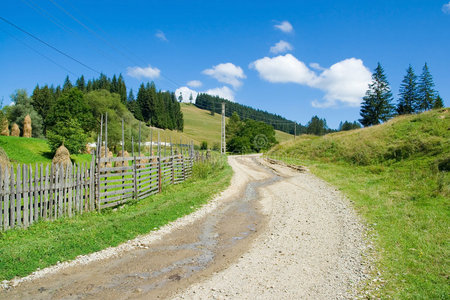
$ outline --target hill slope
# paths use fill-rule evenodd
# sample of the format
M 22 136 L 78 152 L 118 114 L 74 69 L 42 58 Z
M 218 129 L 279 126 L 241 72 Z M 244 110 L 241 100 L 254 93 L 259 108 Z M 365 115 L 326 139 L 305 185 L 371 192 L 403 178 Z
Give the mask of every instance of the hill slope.
M 199 143 L 206 140 L 211 148 L 215 143 L 220 144 L 221 120 L 221 114 L 216 114 L 211 117 L 210 111 L 201 109 L 191 104 L 182 104 L 181 108 L 184 118 L 184 134 L 193 139 Z M 276 138 L 280 143 L 288 140 L 293 139 L 293 135 L 281 131 L 275 130 Z
M 339 188 L 354 202 L 354 206 L 376 232 L 374 237 L 379 255 L 379 268 L 386 283 L 371 283 L 368 288 L 373 289 L 377 284 L 382 297 L 444 299 L 450 294 L 448 279 L 450 268 L 448 258 L 450 253 L 448 242 L 450 191 L 450 114 L 447 108 L 417 115 L 401 116 L 381 125 L 363 129 L 331 134 L 321 137 L 304 136 L 296 141 L 276 146 L 271 151 L 270 155 L 282 155 L 287 162 L 308 165 L 312 172 Z

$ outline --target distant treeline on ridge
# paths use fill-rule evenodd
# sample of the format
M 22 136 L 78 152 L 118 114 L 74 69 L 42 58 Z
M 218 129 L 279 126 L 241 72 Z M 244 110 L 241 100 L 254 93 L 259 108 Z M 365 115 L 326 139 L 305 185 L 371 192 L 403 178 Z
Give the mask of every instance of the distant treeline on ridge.
M 212 114 L 217 113 L 221 113 L 222 106 L 221 105 L 223 101 L 225 104 L 225 115 L 230 118 L 234 111 L 237 113 L 242 120 L 251 119 L 264 122 L 264 123 L 272 125 L 274 129 L 282 131 L 293 135 L 295 130 L 294 125 L 296 123 L 296 133 L 299 134 L 306 133 L 306 127 L 300 124 L 275 114 L 271 113 L 227 100 L 219 97 L 201 93 L 197 96 L 195 104 L 198 108 L 210 110 Z

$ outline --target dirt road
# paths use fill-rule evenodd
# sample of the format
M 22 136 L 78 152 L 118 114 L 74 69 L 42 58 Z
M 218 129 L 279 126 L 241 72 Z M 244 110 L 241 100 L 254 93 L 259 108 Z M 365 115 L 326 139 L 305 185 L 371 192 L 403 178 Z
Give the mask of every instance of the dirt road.
M 328 299 L 353 297 L 356 284 L 366 275 L 360 256 L 365 246 L 363 239 L 363 227 L 345 199 L 334 189 L 308 173 L 302 173 L 283 166 L 270 164 L 255 156 L 230 157 L 229 161 L 235 172 L 230 187 L 210 203 L 195 213 L 185 217 L 149 235 L 140 237 L 121 246 L 78 259 L 72 262 L 41 271 L 27 278 L 12 283 L 18 286 L 0 292 L 0 298 L 9 299 L 131 299 L 175 298 L 180 299 L 232 298 L 245 299 L 263 298 L 282 299 Z

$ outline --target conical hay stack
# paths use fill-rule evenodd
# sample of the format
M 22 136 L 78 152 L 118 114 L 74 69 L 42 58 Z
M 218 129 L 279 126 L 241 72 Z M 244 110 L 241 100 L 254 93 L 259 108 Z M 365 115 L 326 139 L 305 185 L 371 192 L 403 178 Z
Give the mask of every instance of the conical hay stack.
M 5 118 L 4 118 L 1 126 L 2 126 L 0 135 L 1 134 L 3 136 L 9 136 L 10 134 L 9 127 L 9 123 L 7 119 Z
M 112 167 L 112 163 L 110 162 L 106 163 L 102 163 L 101 166 L 100 164 L 101 168 L 108 168 Z M 100 150 L 100 158 L 104 158 L 105 156 L 105 146 L 102 146 Z M 108 150 L 110 149 L 108 148 L 106 148 L 108 158 L 113 157 L 112 152 Z
M 11 132 L 11 136 L 15 136 L 19 137 L 20 135 L 20 130 L 17 124 L 15 123 L 12 124 Z
M 0 167 L 4 170 L 10 166 L 10 162 L 8 157 L 6 153 L 3 148 L 0 147 Z
M 128 161 L 118 161 L 115 163 L 115 167 L 120 167 L 129 166 Z M 118 155 L 116 156 L 118 157 L 130 157 L 129 153 L 125 150 L 123 154 L 123 156 L 122 155 L 122 151 L 119 151 Z M 122 172 L 124 172 L 123 170 Z
M 32 132 L 31 119 L 29 115 L 26 115 L 24 119 L 23 136 L 24 137 L 32 138 Z
M 70 157 L 70 153 L 67 148 L 63 145 L 61 145 L 56 151 L 55 155 L 52 160 L 52 163 L 56 165 L 57 164 L 61 164 L 65 166 L 67 166 L 72 163 L 71 162 Z
M 86 144 L 85 147 L 85 153 L 87 154 L 91 154 L 91 148 L 89 144 Z

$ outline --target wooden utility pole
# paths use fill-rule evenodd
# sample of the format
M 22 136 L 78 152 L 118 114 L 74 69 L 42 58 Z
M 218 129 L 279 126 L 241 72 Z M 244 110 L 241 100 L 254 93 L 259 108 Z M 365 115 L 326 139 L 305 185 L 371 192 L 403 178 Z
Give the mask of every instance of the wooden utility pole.
M 225 104 L 226 103 L 222 102 L 222 116 L 221 133 L 221 154 L 226 154 L 226 147 L 225 130 Z
M 296 137 L 296 124 L 294 121 L 294 141 Z

